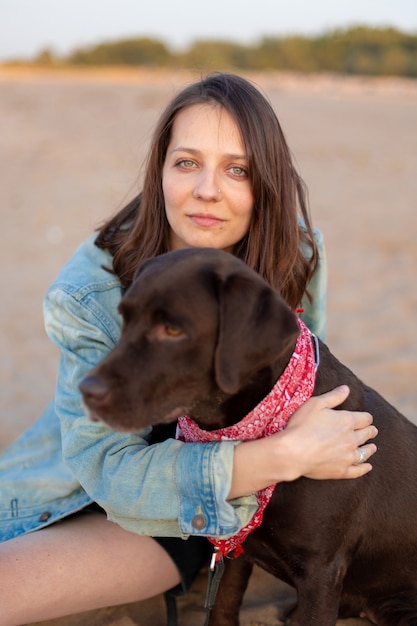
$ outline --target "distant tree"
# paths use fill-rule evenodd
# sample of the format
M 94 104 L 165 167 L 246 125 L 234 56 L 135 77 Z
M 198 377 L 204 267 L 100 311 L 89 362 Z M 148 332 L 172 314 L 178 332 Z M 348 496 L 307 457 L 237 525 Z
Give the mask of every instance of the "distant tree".
M 50 66 L 55 64 L 57 60 L 56 59 L 54 55 L 54 54 L 50 48 L 46 48 L 44 49 L 43 49 L 35 56 L 34 61 L 37 64 L 46 66 Z
M 417 37 L 406 35 L 395 29 L 391 28 L 380 29 L 358 26 L 344 31 L 335 31 L 328 35 L 330 41 L 339 45 L 339 64 L 338 71 L 351 74 L 382 75 L 392 74 L 403 75 L 412 75 L 413 60 L 417 52 Z
M 272 69 L 292 71 L 310 72 L 318 70 L 317 64 L 312 53 L 312 42 L 305 37 L 299 36 L 290 36 L 292 37 L 280 38 L 266 37 L 260 43 L 255 54 L 258 59 L 258 68 Z
M 160 66 L 168 64 L 170 60 L 170 54 L 164 43 L 153 39 L 145 38 L 138 38 L 112 42 L 102 43 L 93 47 L 75 50 L 68 59 L 69 63 L 88 65 L 123 65 L 146 66 Z
M 224 70 L 228 68 L 247 69 L 251 66 L 251 56 L 253 53 L 249 47 L 239 44 L 227 41 L 217 40 L 201 40 L 192 44 L 190 48 L 179 56 L 180 64 L 190 69 L 219 70 Z

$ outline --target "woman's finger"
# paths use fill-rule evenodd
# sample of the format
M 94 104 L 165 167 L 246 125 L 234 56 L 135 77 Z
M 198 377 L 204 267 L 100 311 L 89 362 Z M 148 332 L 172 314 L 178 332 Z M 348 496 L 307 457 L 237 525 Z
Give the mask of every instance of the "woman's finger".
M 378 430 L 375 426 L 371 424 L 372 425 L 360 429 L 356 429 L 355 432 L 358 447 L 362 445 L 370 440 L 375 438 L 378 434 Z
M 342 385 L 328 392 L 321 394 L 315 397 L 322 403 L 323 408 L 335 408 L 344 402 L 347 398 L 350 392 L 349 386 Z
M 345 385 L 342 385 L 330 391 L 314 397 L 321 403 L 323 408 L 333 409 L 338 407 L 346 400 L 349 395 L 350 391 L 349 387 Z M 373 423 L 373 417 L 368 411 L 352 411 L 344 410 L 339 415 L 344 414 L 349 422 L 348 426 L 356 430 L 364 428 Z
M 363 445 L 358 447 L 354 452 L 354 456 L 353 465 L 359 465 L 364 463 L 368 461 L 371 456 L 376 452 L 377 448 L 375 444 L 369 444 Z

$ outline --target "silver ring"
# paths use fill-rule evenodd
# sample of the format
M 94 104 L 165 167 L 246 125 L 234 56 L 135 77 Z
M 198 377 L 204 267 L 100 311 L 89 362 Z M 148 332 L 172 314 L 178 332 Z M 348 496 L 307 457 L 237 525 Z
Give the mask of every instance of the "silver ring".
M 366 449 L 362 447 L 358 447 L 358 451 L 360 456 L 358 461 L 356 463 L 357 465 L 361 464 L 366 460 L 367 454 Z

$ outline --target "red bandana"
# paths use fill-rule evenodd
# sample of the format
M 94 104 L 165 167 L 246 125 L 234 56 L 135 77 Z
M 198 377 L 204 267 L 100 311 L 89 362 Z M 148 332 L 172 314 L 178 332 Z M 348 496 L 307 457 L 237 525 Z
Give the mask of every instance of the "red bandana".
M 315 339 L 301 319 L 297 318 L 301 332 L 297 340 L 294 351 L 286 368 L 269 394 L 245 417 L 239 422 L 229 427 L 213 431 L 207 431 L 200 429 L 192 419 L 185 415 L 181 416 L 178 421 L 176 438 L 189 442 L 205 442 L 225 440 L 253 440 L 268 436 L 284 429 L 293 414 L 313 393 L 317 365 L 312 340 Z M 210 541 L 217 547 L 219 558 L 228 554 L 234 550 L 234 558 L 243 552 L 241 545 L 250 533 L 261 524 L 264 510 L 272 495 L 275 485 L 272 485 L 256 493 L 258 504 L 258 508 L 251 521 L 234 536 L 221 540 L 209 537 Z

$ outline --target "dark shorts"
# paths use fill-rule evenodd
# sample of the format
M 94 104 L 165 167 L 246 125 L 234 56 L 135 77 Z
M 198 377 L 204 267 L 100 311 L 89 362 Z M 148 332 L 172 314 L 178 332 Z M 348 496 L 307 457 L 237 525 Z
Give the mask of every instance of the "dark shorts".
M 213 550 L 213 546 L 206 537 L 200 537 L 191 536 L 185 540 L 180 538 L 162 537 L 153 537 L 165 550 L 169 555 L 176 566 L 181 576 L 182 582 L 168 592 L 171 595 L 177 596 L 185 594 L 189 589 L 191 585 L 201 568 L 208 565 Z

